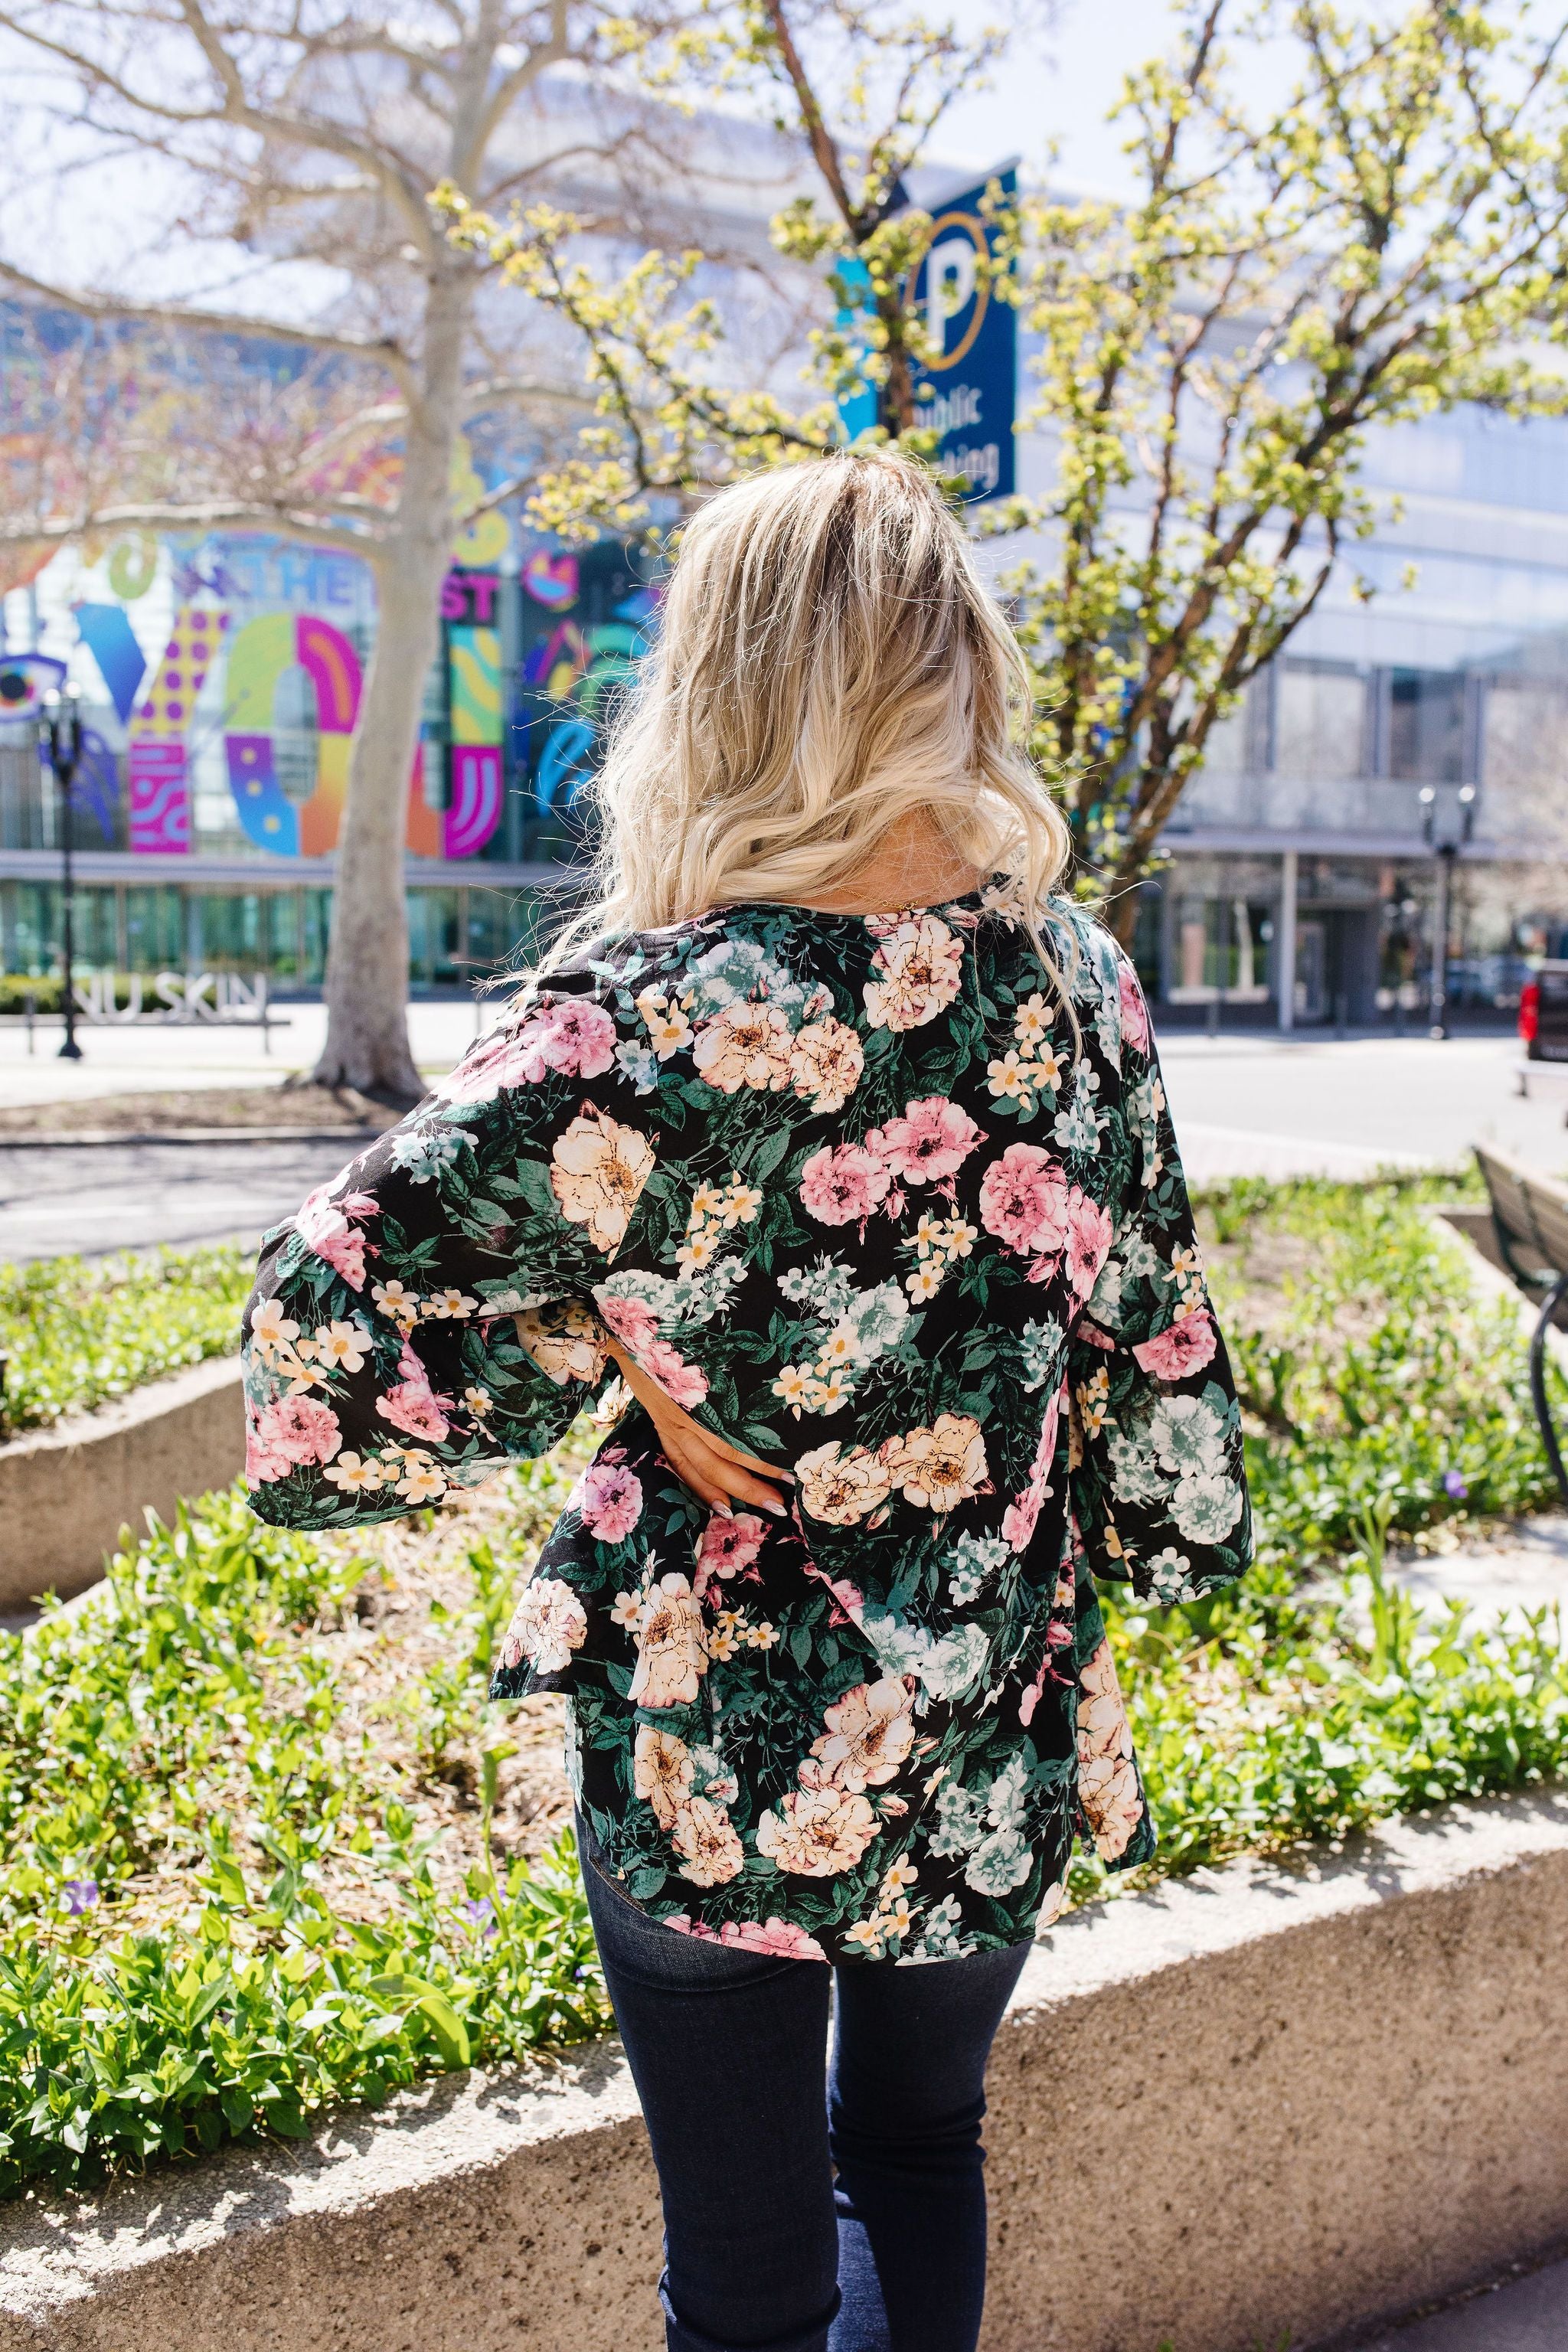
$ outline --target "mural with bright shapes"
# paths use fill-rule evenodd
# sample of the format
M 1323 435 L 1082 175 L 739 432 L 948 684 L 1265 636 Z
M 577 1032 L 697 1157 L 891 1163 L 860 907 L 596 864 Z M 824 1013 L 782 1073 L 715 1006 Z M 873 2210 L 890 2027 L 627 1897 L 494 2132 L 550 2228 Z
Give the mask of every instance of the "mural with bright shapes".
M 191 844 L 191 807 L 188 776 L 187 735 L 196 703 L 219 647 L 226 615 L 211 608 L 188 604 L 180 607 L 149 691 L 132 712 L 127 759 L 130 847 L 138 854 L 188 854 Z
M 363 673 L 357 651 L 345 633 L 315 614 L 271 613 L 249 622 L 237 635 L 230 648 L 226 683 L 226 759 L 230 787 L 240 823 L 256 845 L 283 857 L 327 856 L 336 847 L 347 792 L 349 759 L 363 692 Z M 274 725 L 277 692 L 285 673 L 297 666 L 310 682 L 315 708 L 316 776 L 313 792 L 301 804 L 290 800 L 281 778 Z M 416 750 L 409 781 L 405 841 L 413 854 L 435 856 L 455 854 L 446 848 L 442 813 L 426 805 L 423 743 Z

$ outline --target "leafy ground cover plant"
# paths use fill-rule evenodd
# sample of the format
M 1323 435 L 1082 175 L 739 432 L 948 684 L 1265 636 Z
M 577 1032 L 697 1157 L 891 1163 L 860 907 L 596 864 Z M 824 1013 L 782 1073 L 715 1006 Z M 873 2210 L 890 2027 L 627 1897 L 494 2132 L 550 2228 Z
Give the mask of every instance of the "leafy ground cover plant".
M 501 1721 L 484 1706 L 489 1654 L 517 1574 L 567 1491 L 563 1471 L 541 1466 L 456 1515 L 378 1531 L 370 1545 L 293 1536 L 258 1526 L 237 1491 L 208 1496 L 122 1556 L 84 1604 L 52 1611 L 28 1633 L 0 1636 L 0 2190 L 92 2179 L 114 2166 L 210 2147 L 255 2124 L 298 2135 L 326 2104 L 377 2100 L 423 2074 L 602 2032 L 609 2019 L 573 1855 L 559 1764 L 559 1703 L 543 1698 Z
M 68 1255 L 16 1266 L 0 1264 L 0 1353 L 5 1359 L 0 1393 L 0 1438 L 52 1423 L 68 1412 L 90 1409 L 166 1373 L 238 1349 L 240 1313 L 252 1279 L 253 1255 L 235 1244 L 92 1260 Z
M 585 1426 L 560 1453 L 441 1511 L 348 1538 L 296 1536 L 253 1522 L 237 1493 L 206 1497 L 118 1560 L 96 1594 L 0 1643 L 0 2191 L 90 2181 L 113 2168 L 193 2152 L 258 2126 L 299 2135 L 331 2104 L 375 2101 L 432 2072 L 561 2049 L 610 2021 L 573 1853 L 555 1698 L 498 1710 L 484 1696 L 497 1629 L 593 1433 Z M 1558 1779 L 1568 1767 L 1568 1678 L 1555 1615 L 1501 1628 L 1418 1612 L 1385 1573 L 1392 1534 L 1449 1542 L 1466 1525 L 1549 1498 L 1511 1316 L 1474 1306 L 1462 1261 L 1425 1213 L 1434 1186 L 1228 1188 L 1203 1211 L 1215 1281 L 1241 1359 L 1263 1541 L 1258 1567 L 1237 1592 L 1163 1613 L 1106 1602 L 1112 1640 L 1162 1832 L 1156 1875 L 1349 1832 L 1374 1818 Z M 1075 1866 L 1076 1900 L 1100 1888 L 1098 1865 Z
M 1213 1286 L 1235 1364 L 1247 1432 L 1248 1473 L 1258 1517 L 1260 1564 L 1298 1574 L 1355 1547 L 1367 1506 L 1386 1498 L 1390 1528 L 1407 1533 L 1543 1508 L 1559 1499 L 1530 1405 L 1526 1349 L 1512 1304 L 1478 1297 L 1463 1247 L 1433 1218 L 1432 1208 L 1478 1188 L 1468 1177 L 1352 1184 L 1307 1180 L 1282 1184 L 1242 1181 L 1209 1192 L 1199 1207 Z

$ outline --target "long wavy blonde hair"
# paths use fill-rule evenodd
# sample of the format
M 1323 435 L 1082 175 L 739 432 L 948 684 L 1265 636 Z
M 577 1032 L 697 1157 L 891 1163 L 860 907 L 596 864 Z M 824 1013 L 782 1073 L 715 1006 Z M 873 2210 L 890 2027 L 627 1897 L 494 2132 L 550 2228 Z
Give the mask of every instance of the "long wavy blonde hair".
M 599 839 L 588 902 L 556 937 L 540 969 L 554 966 L 585 940 L 662 928 L 737 901 L 814 902 L 855 880 L 901 820 L 916 813 L 930 821 L 957 864 L 1013 879 L 1012 897 L 1032 932 L 1069 853 L 1067 827 L 1025 751 L 1031 700 L 1029 673 L 1009 627 L 981 579 L 963 530 L 929 472 L 901 454 L 843 451 L 755 474 L 714 495 L 686 526 L 654 644 L 624 705 L 591 795 Z

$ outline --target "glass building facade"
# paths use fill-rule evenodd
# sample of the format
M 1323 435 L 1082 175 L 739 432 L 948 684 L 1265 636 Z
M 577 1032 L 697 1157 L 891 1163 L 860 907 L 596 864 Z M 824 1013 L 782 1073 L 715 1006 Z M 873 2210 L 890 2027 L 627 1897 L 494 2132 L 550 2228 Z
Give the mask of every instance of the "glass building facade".
M 1215 735 L 1164 836 L 1164 865 L 1141 898 L 1137 951 L 1152 992 L 1181 1017 L 1310 1024 L 1419 1020 L 1441 952 L 1452 998 L 1496 1018 L 1514 1003 L 1530 958 L 1561 943 L 1568 925 L 1568 424 L 1458 413 L 1382 434 L 1368 449 L 1368 486 L 1401 502 L 1354 558 L 1367 603 L 1344 575 Z M 89 970 L 266 973 L 276 993 L 320 988 L 331 921 L 333 857 L 352 735 L 375 635 L 373 583 L 353 559 L 253 534 L 131 536 L 86 559 L 67 550 L 0 601 L 0 971 L 41 975 L 59 962 L 63 813 L 28 716 L 38 692 L 67 671 L 82 694 L 89 749 L 71 799 L 77 958 Z M 580 793 L 646 639 L 656 594 L 635 551 L 613 542 L 574 552 L 535 539 L 497 513 L 449 576 L 406 810 L 411 983 L 417 992 L 465 988 L 525 944 L 538 895 L 581 847 Z M 1453 845 L 1446 940 L 1435 940 L 1439 856 Z

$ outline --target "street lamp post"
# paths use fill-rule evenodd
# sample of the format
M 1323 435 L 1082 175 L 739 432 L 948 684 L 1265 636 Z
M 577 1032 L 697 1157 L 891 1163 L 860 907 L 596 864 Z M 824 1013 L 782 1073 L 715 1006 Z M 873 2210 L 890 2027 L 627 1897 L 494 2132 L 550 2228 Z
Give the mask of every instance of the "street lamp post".
M 75 1034 L 74 969 L 74 895 L 71 785 L 80 760 L 82 734 L 79 698 L 75 688 L 68 688 L 64 696 L 53 688 L 44 698 L 44 714 L 40 723 L 40 747 L 47 760 L 55 780 L 60 817 L 62 850 L 64 1006 L 65 1034 L 59 1057 L 77 1061 L 83 1056 Z
M 1457 796 L 1461 818 L 1458 836 L 1436 837 L 1436 793 L 1429 784 L 1420 790 L 1424 837 L 1435 856 L 1436 881 L 1431 973 L 1429 986 L 1429 1036 L 1447 1041 L 1450 1036 L 1447 977 L 1447 948 L 1453 870 L 1460 849 L 1471 837 L 1476 793 L 1473 785 L 1461 786 Z

